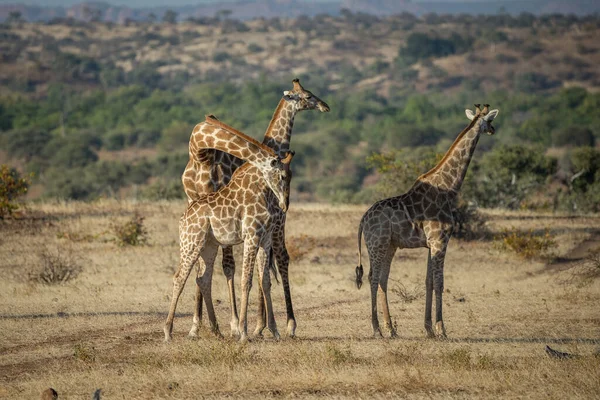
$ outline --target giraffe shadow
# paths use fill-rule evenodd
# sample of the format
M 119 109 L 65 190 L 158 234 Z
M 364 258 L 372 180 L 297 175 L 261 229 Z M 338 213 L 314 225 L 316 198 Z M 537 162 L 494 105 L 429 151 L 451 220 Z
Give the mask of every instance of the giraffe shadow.
M 79 312 L 67 313 L 67 312 L 28 314 L 0 314 L 0 320 L 38 319 L 51 319 L 83 317 L 92 317 L 115 316 L 146 316 L 166 318 L 167 312 L 134 311 L 133 311 L 110 311 L 106 312 Z M 191 313 L 177 313 L 175 317 L 190 317 L 194 315 Z
M 435 339 L 428 338 L 424 336 L 398 336 L 394 338 L 379 338 L 371 336 L 366 336 L 362 337 L 356 336 L 345 336 L 341 335 L 337 336 L 301 337 L 296 337 L 294 340 L 302 342 L 316 342 L 314 343 L 335 341 L 350 340 L 357 342 L 367 342 L 371 341 L 376 342 L 416 341 L 414 342 L 437 341 L 441 343 L 467 343 L 474 344 L 483 343 L 500 344 L 504 343 L 515 344 L 542 343 L 565 344 L 577 343 L 582 344 L 591 344 L 600 345 L 600 338 L 561 338 L 539 337 L 534 338 L 512 337 L 463 337 L 457 338 Z

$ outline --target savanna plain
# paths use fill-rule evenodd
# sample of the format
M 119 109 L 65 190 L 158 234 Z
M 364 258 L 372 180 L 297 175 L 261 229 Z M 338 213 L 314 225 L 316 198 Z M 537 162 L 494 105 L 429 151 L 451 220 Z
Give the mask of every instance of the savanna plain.
M 13 219 L 0 220 L 0 398 L 35 399 L 49 386 L 57 390 L 60 399 L 88 398 L 100 387 L 105 399 L 204 398 L 536 398 L 553 399 L 600 397 L 600 311 L 600 274 L 590 255 L 600 247 L 600 215 L 569 215 L 483 210 L 489 235 L 477 241 L 452 239 L 445 262 L 444 318 L 448 334 L 448 340 L 426 339 L 423 324 L 427 249 L 398 251 L 392 265 L 389 293 L 391 313 L 399 338 L 372 338 L 369 286 L 356 290 L 353 271 L 357 263 L 357 226 L 367 206 L 292 204 L 286 226 L 293 300 L 298 327 L 296 339 L 285 336 L 285 307 L 281 285 L 274 282 L 272 295 L 282 340 L 274 341 L 268 332 L 244 345 L 229 337 L 229 305 L 226 282 L 217 259 L 212 292 L 223 338 L 216 338 L 204 325 L 199 340 L 187 340 L 194 300 L 194 279 L 189 278 L 178 307 L 173 342 L 164 343 L 162 330 L 172 290 L 172 276 L 178 264 L 178 221 L 186 202 L 120 202 L 107 200 L 91 203 L 34 203 Z M 525 259 L 498 246 L 498 234 L 507 229 L 548 233 L 557 244 L 545 258 Z M 146 231 L 146 241 L 137 245 L 118 245 L 114 231 L 131 219 Z M 257 274 L 251 295 L 249 332 L 253 331 L 257 306 Z M 577 356 L 565 359 L 548 357 L 545 345 Z M 241 247 L 235 249 L 238 268 L 235 284 L 240 283 Z M 363 264 L 368 267 L 368 258 L 363 250 Z

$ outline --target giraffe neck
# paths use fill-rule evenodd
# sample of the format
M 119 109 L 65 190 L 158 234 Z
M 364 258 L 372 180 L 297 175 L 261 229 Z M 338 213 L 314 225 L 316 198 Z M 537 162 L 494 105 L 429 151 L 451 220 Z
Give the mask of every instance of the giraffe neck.
M 274 113 L 267 129 L 262 143 L 275 151 L 276 154 L 283 158 L 289 150 L 289 147 L 294 120 L 297 110 L 294 103 L 281 99 Z
M 190 141 L 190 152 L 196 154 L 200 154 L 207 149 L 213 149 L 228 153 L 235 157 L 248 162 L 261 170 L 270 170 L 272 161 L 277 158 L 272 149 L 271 149 L 252 138 L 215 119 L 207 118 L 206 122 L 197 125 L 192 134 Z
M 475 118 L 467 128 L 460 133 L 450 148 L 439 163 L 430 171 L 418 178 L 418 182 L 426 183 L 449 192 L 456 194 L 460 189 L 469 166 L 470 162 L 479 139 L 480 133 L 477 122 L 479 118 Z

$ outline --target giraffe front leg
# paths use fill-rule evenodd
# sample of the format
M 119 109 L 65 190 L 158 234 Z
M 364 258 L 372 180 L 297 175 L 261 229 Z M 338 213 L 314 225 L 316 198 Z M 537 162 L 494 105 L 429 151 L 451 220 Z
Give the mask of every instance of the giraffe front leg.
M 234 281 L 235 273 L 235 260 L 233 254 L 233 250 L 232 246 L 222 247 L 222 256 L 223 254 L 222 265 L 224 274 L 227 280 L 231 313 L 230 327 L 231 331 L 231 337 L 238 337 L 240 333 L 239 330 L 239 320 L 236 301 Z
M 262 332 L 266 326 L 266 313 L 264 296 L 262 283 L 259 286 L 257 300 L 258 298 L 257 319 L 257 324 L 253 336 L 257 337 L 261 337 L 263 336 Z M 259 250 L 257 254 L 257 265 L 262 266 L 269 261 L 270 257 L 266 257 L 266 253 Z M 262 272 L 260 272 L 261 280 L 262 281 Z
M 432 338 L 436 336 L 435 335 L 432 324 L 432 307 L 433 285 L 432 265 L 431 256 L 431 250 L 429 250 L 428 257 L 426 277 L 425 313 L 424 324 L 425 329 L 428 337 Z
M 445 253 L 445 245 L 443 249 L 432 255 L 432 268 L 433 288 L 435 293 L 436 307 L 436 316 L 435 333 L 438 338 L 447 338 L 443 321 L 442 310 L 442 298 L 444 286 L 444 278 L 443 273 Z
M 244 256 L 242 274 L 242 283 L 241 281 L 242 293 L 240 315 L 239 322 L 240 338 L 240 342 L 244 343 L 248 341 L 247 326 L 247 316 L 249 296 L 252 284 L 252 280 L 255 260 L 258 249 L 258 242 L 257 238 L 248 238 L 244 243 Z

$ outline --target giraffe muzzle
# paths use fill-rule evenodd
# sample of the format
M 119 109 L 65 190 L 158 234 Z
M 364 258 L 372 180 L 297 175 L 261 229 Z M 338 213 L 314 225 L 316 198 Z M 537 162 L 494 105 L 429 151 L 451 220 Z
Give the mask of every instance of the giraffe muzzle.
M 320 112 L 328 112 L 330 111 L 330 107 L 325 103 L 323 102 L 319 104 L 318 105 L 317 107 Z

